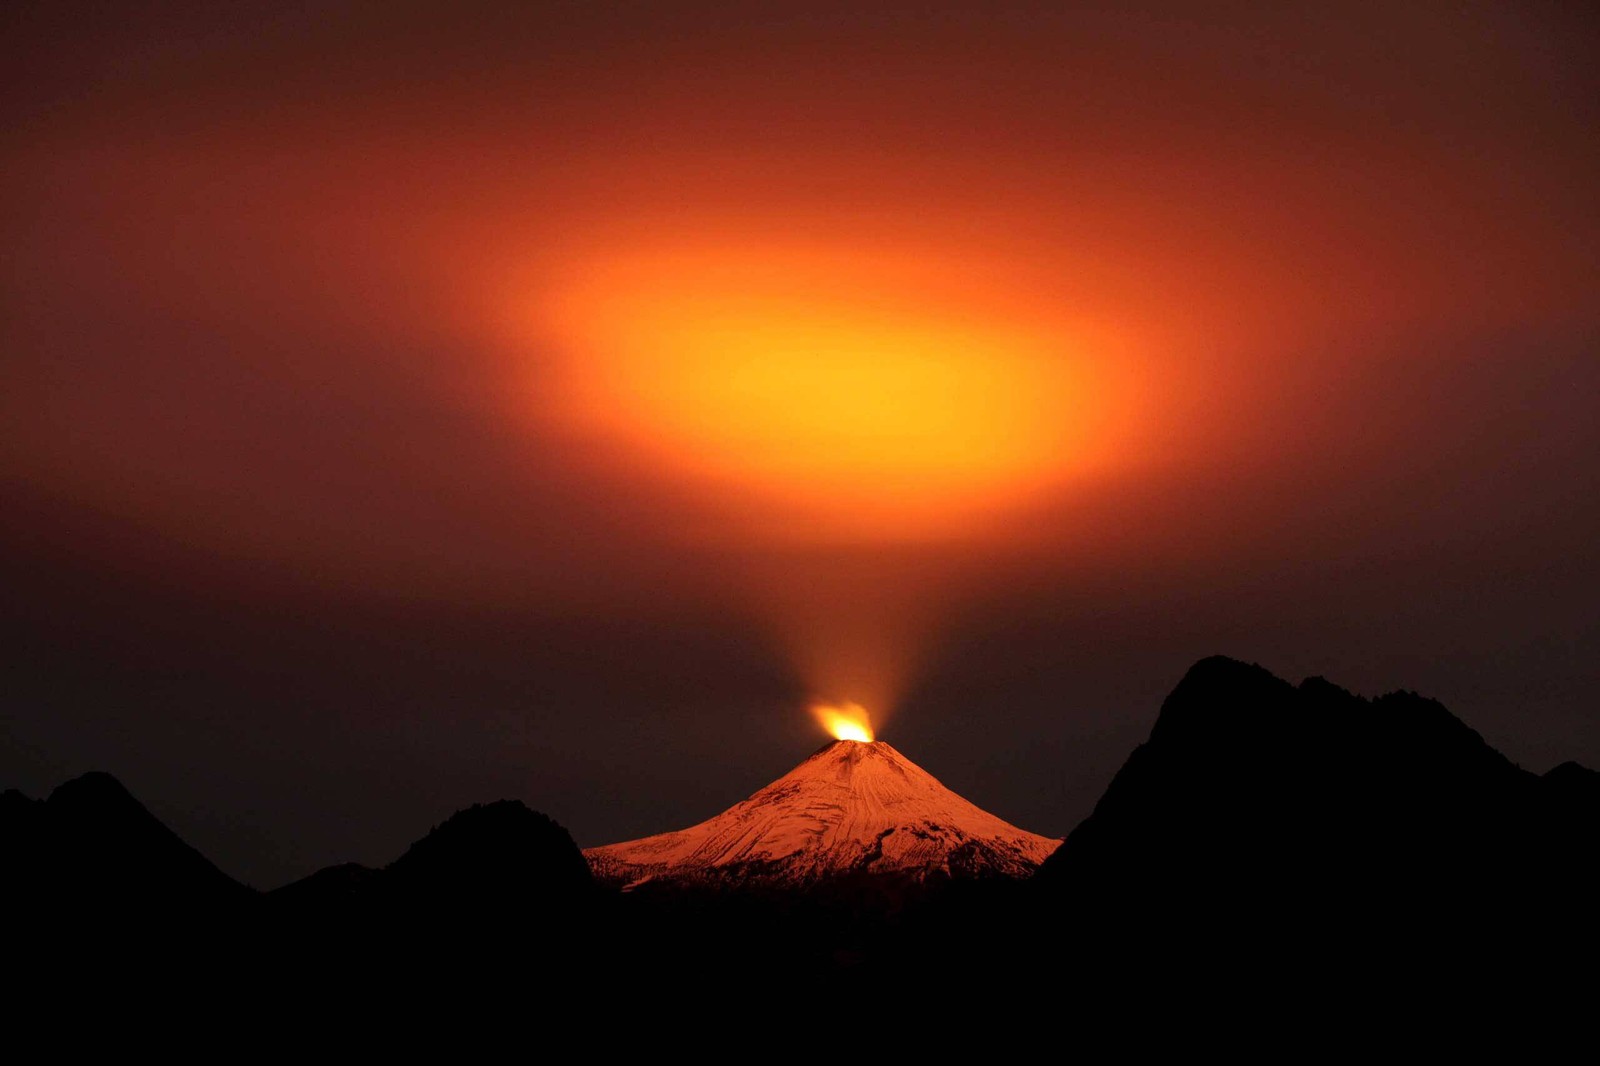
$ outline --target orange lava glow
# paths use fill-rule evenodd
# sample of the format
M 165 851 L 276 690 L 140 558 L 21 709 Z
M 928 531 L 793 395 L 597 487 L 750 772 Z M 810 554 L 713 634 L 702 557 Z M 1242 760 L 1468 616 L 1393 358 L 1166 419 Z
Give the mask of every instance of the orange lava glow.
M 1142 387 L 1146 359 L 1108 322 L 1065 312 L 1040 296 L 1040 282 L 1023 263 L 911 237 L 805 240 L 749 230 L 708 218 L 699 234 L 611 235 L 574 250 L 564 277 L 531 279 L 521 329 L 546 358 L 529 364 L 528 395 L 578 439 L 602 442 L 622 468 L 706 503 L 717 518 L 680 527 L 677 535 L 822 549 L 820 557 L 791 556 L 734 578 L 790 652 L 799 675 L 814 691 L 855 693 L 891 713 L 912 670 L 951 564 L 926 559 L 829 557 L 829 546 L 948 545 L 1008 537 L 1021 509 L 1118 470 L 1136 456 L 1151 424 Z M 852 737 L 870 740 L 864 712 Z M 848 621 L 838 615 L 843 602 L 854 604 Z
M 548 304 L 546 328 L 567 355 L 555 376 L 572 422 L 622 442 L 663 471 L 744 500 L 750 519 L 795 538 L 922 539 L 969 531 L 983 518 L 1093 467 L 1107 452 L 1105 426 L 1120 404 L 1105 367 L 1106 341 L 1081 324 L 1055 321 L 1011 301 L 990 282 L 963 272 L 958 261 L 856 249 L 765 247 L 758 244 L 620 255 L 600 261 Z
M 836 704 L 820 703 L 810 708 L 813 715 L 826 731 L 838 740 L 864 742 L 873 742 L 874 734 L 867 711 L 859 704 L 848 701 Z
M 1262 619 L 1328 580 L 1342 598 L 1382 582 L 1358 569 L 1474 544 L 1473 571 L 1512 575 L 1491 556 L 1492 533 L 1527 573 L 1588 555 L 1594 421 L 1585 405 L 1600 322 L 1593 19 L 1531 5 L 1296 5 L 1198 19 L 1180 3 L 1128 15 L 1117 5 L 696 5 L 513 4 L 456 21 L 438 4 L 350 5 L 352 22 L 292 11 L 271 19 L 131 15 L 90 33 L 60 33 L 55 18 L 21 19 L 16 112 L 0 142 L 6 256 L 0 288 L 0 486 L 83 514 L 85 550 L 124 541 L 98 522 L 126 522 L 165 585 L 168 552 L 281 587 L 590 620 L 740 619 L 790 663 L 790 693 L 851 694 L 884 723 L 915 702 L 926 676 L 1016 597 L 1019 634 L 1046 624 L 1123 633 L 1233 632 L 1227 610 Z M 1539 560 L 1518 545 L 1543 522 L 1554 532 Z M 0 504 L 0 539 L 28 511 Z

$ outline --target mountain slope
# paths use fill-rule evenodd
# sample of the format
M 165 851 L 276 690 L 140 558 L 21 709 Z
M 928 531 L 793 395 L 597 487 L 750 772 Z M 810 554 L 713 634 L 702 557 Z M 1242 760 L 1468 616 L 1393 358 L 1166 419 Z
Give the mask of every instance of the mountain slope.
M 13 877 L 7 878 L 6 893 L 37 908 L 103 918 L 125 913 L 182 912 L 236 905 L 254 898 L 254 891 L 230 878 L 153 815 L 112 775 L 93 771 L 60 785 L 43 801 L 33 801 L 14 791 L 7 791 L 0 824 L 0 850 Z
M 628 887 L 657 879 L 680 883 L 757 884 L 797 887 L 856 874 L 891 875 L 917 880 L 933 877 L 1029 876 L 1060 842 L 1018 828 L 966 801 L 885 742 L 835 741 L 744 801 L 705 822 L 680 831 L 589 849 L 585 853 L 598 879 Z
M 461 809 L 412 844 L 399 858 L 379 870 L 351 863 L 330 867 L 267 894 L 265 925 L 273 934 L 261 952 L 279 966 L 295 967 L 299 958 L 337 954 L 345 968 L 353 967 L 373 982 L 431 984 L 461 969 L 514 964 L 523 973 L 535 964 L 554 979 L 573 980 L 590 965 L 583 958 L 597 945 L 596 908 L 602 897 L 581 853 L 564 827 L 519 801 L 503 800 Z
M 1317 677 L 1293 686 L 1255 665 L 1218 657 L 1197 662 L 1165 701 L 1148 740 L 1133 751 L 1095 808 L 1040 869 L 1037 886 L 1065 920 L 1091 912 L 1108 946 L 1122 952 L 1131 938 L 1162 942 L 1206 940 L 1193 954 L 1313 951 L 1308 957 L 1349 959 L 1364 954 L 1429 959 L 1441 969 L 1472 958 L 1531 951 L 1593 929 L 1592 896 L 1600 863 L 1600 815 L 1593 774 L 1573 764 L 1540 777 L 1516 766 L 1435 701 L 1404 691 L 1368 701 Z
M 503 800 L 462 809 L 412 844 L 399 858 L 380 870 L 350 863 L 329 867 L 269 893 L 269 901 L 280 910 L 303 915 L 336 914 L 355 908 L 404 911 L 411 921 L 429 920 L 430 912 L 452 913 L 451 921 L 461 921 L 461 914 L 507 920 L 510 914 L 546 904 L 560 905 L 584 898 L 595 886 L 583 857 L 564 827 L 519 801 Z

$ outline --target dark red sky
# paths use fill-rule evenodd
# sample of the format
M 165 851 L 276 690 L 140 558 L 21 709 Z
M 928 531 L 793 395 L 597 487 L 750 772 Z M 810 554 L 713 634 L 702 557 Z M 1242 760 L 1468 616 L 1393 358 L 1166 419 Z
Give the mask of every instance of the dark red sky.
M 37 793 L 84 769 L 109 769 L 228 871 L 267 888 L 336 860 L 384 861 L 460 805 L 512 795 L 558 818 L 586 846 L 673 828 L 712 814 L 789 768 L 821 740 L 804 707 L 815 694 L 876 701 L 885 738 L 974 801 L 1036 832 L 1064 834 L 1084 815 L 1190 661 L 1220 651 L 1294 678 L 1319 672 L 1369 695 L 1404 686 L 1439 698 L 1511 757 L 1538 771 L 1568 757 L 1599 765 L 1600 318 L 1596 21 L 1576 4 L 1420 5 L 1356 16 L 1321 5 L 1048 6 L 595 4 L 476 14 L 460 4 L 330 4 L 309 15 L 271 4 L 22 4 L 0 14 L 5 116 L 0 142 L 0 519 L 6 587 L 0 782 Z

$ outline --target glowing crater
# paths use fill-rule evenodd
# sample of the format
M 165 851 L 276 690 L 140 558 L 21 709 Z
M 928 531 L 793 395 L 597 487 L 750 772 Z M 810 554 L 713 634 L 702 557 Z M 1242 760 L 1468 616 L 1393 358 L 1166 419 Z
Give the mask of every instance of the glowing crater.
M 838 704 L 818 703 L 811 708 L 812 714 L 828 733 L 842 741 L 871 742 L 875 739 L 868 712 L 859 704 L 847 701 Z

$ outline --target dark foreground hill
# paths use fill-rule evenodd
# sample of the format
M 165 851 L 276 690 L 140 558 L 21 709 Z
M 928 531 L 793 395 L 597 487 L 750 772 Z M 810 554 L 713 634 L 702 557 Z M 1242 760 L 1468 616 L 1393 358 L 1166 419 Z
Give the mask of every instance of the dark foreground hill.
M 386 867 L 377 870 L 352 863 L 331 867 L 267 894 L 253 927 L 266 931 L 261 956 L 266 967 L 296 968 L 301 961 L 337 958 L 343 979 L 358 975 L 362 984 L 428 987 L 455 980 L 463 966 L 475 971 L 507 965 L 542 973 L 557 969 L 569 976 L 581 966 L 594 937 L 600 891 L 572 837 L 556 822 L 516 801 L 504 800 L 465 808 L 437 826 Z
M 226 913 L 248 905 L 254 892 L 224 874 L 157 819 L 112 776 L 105 773 L 89 773 L 58 786 L 46 800 L 33 800 L 12 789 L 0 796 L 0 856 L 6 873 L 0 887 L 8 912 L 67 916 L 74 926 L 121 926 L 136 922 Z
M 197 1000 L 244 1010 L 283 994 L 367 1004 L 461 988 L 482 995 L 474 980 L 460 984 L 463 966 L 475 971 L 516 960 L 519 967 L 564 974 L 581 963 L 593 934 L 598 888 L 570 835 L 554 821 L 514 800 L 460 810 L 381 870 L 344 863 L 265 895 L 230 879 L 161 823 L 110 775 L 94 772 L 65 783 L 42 802 L 8 790 L 0 807 L 0 882 L 12 968 L 35 975 L 41 986 L 79 987 L 87 973 L 111 977 L 105 992 L 118 1001 Z
M 1551 974 L 1596 946 L 1595 904 L 1600 858 L 1600 774 L 1568 762 L 1541 777 L 1515 766 L 1437 702 L 1405 691 L 1367 701 L 1317 677 L 1293 686 L 1257 666 L 1218 657 L 1197 662 L 1166 700 L 1147 742 L 1133 752 L 1095 808 L 1042 867 L 1033 887 L 1051 939 L 1069 944 L 1103 973 L 1138 974 L 1160 959 L 1159 980 L 1237 980 L 1242 988 L 1358 982 L 1361 987 L 1428 997 L 1443 988 L 1504 988 Z
M 489 914 L 505 918 L 591 896 L 596 889 L 587 864 L 568 833 L 554 821 L 516 801 L 504 800 L 463 809 L 430 831 L 387 867 L 378 870 L 351 863 L 330 867 L 268 894 L 268 911 L 308 921 L 337 917 L 346 921 L 362 911 L 383 911 L 385 920 L 422 921 L 433 915 L 446 916 L 449 922 L 474 921 Z
M 1407 692 L 1367 701 L 1318 678 L 1294 686 L 1255 666 L 1215 657 L 1195 664 L 1163 704 L 1147 742 L 1133 752 L 1092 813 L 1028 881 L 999 877 L 877 880 L 863 873 L 831 884 L 647 884 L 625 894 L 599 885 L 565 829 L 519 803 L 503 801 L 458 811 L 386 867 L 334 866 L 265 896 L 233 882 L 151 816 L 107 774 L 86 775 L 39 802 L 8 791 L 0 808 L 5 908 L 22 947 L 12 969 L 46 976 L 35 987 L 80 987 L 83 972 L 146 975 L 118 988 L 169 1001 L 284 1019 L 305 1008 L 392 1025 L 396 1015 L 594 1025 L 651 1014 L 670 1026 L 709 1024 L 731 1039 L 798 1017 L 885 1034 L 922 1033 L 940 1047 L 1010 1048 L 1007 1036 L 1055 1023 L 1170 1042 L 1205 1025 L 1259 1033 L 1264 1018 L 1322 1032 L 1375 1026 L 1536 1001 L 1551 1019 L 1572 1015 L 1569 997 L 1591 987 L 1600 822 L 1600 774 L 1568 762 L 1541 777 L 1513 765 L 1436 702 Z

